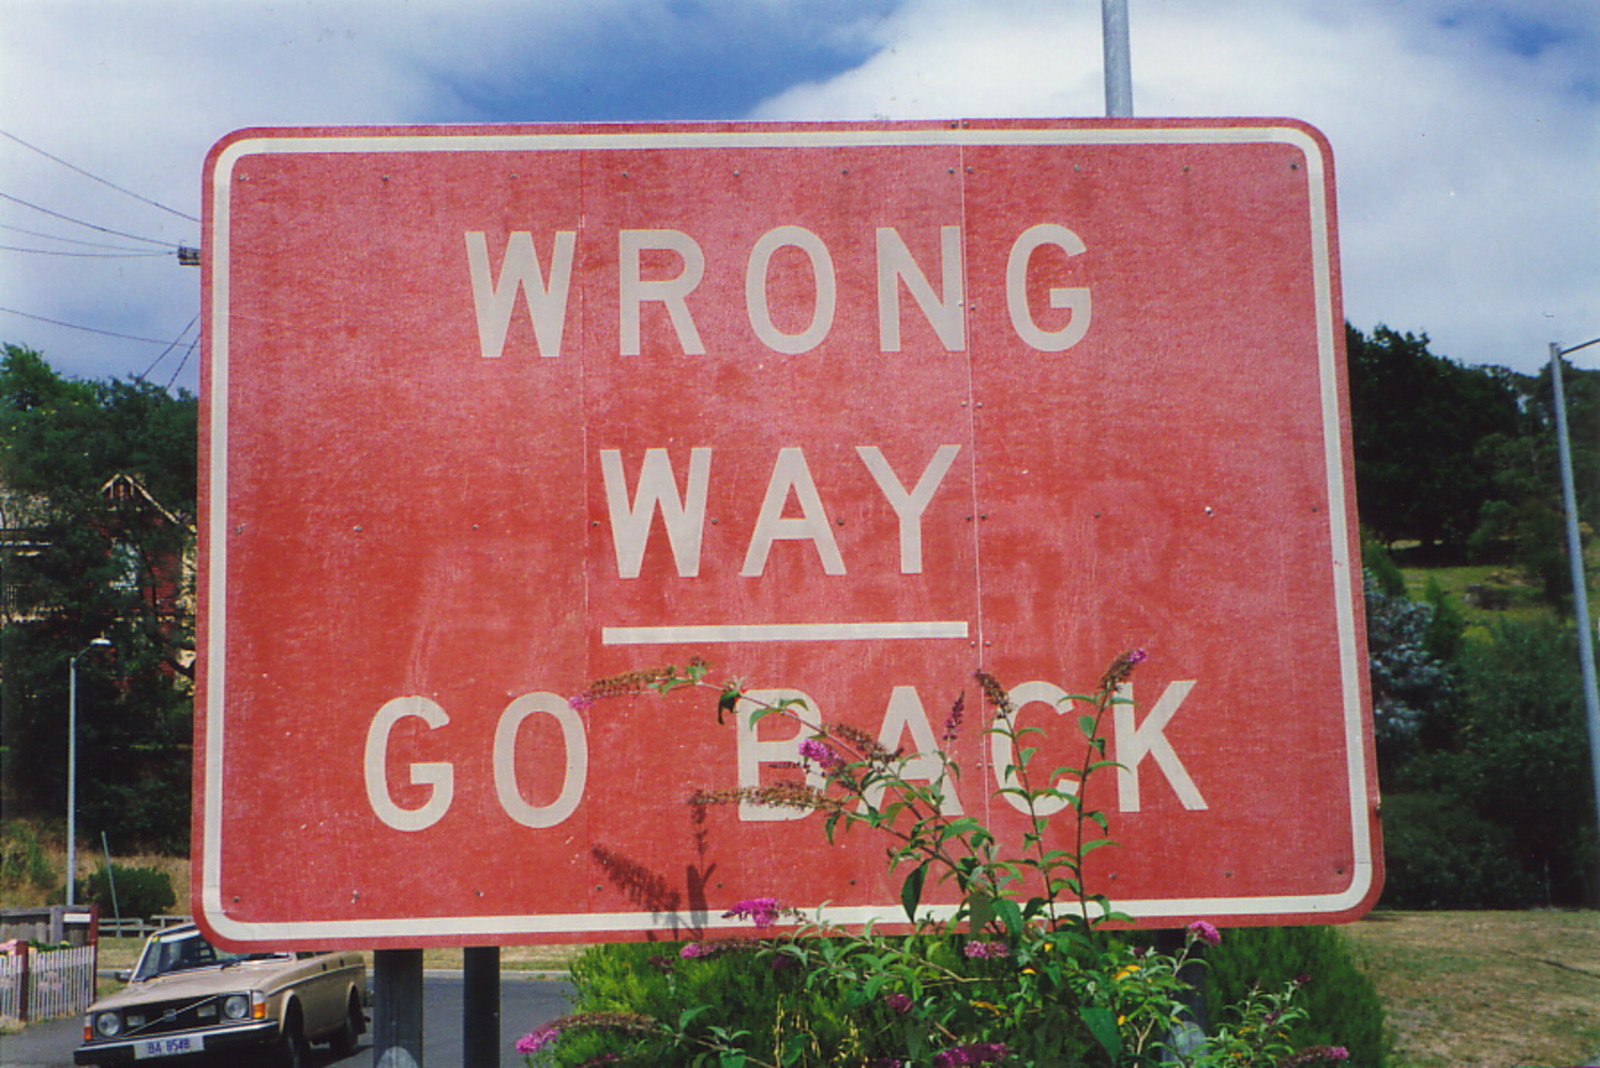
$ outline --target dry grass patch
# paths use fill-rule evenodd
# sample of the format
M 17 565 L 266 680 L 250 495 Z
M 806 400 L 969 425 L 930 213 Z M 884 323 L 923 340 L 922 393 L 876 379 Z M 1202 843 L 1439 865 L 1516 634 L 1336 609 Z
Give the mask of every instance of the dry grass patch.
M 1376 984 L 1396 1036 L 1393 1063 L 1420 1068 L 1505 1068 L 1516 1065 L 1570 1066 L 1600 1063 L 1600 912 L 1379 912 L 1344 930 Z
M 502 971 L 566 971 L 574 959 L 587 947 L 580 945 L 554 945 L 550 946 L 507 946 L 500 949 L 500 964 Z M 425 969 L 458 970 L 463 968 L 463 954 L 461 949 L 427 949 L 424 954 Z

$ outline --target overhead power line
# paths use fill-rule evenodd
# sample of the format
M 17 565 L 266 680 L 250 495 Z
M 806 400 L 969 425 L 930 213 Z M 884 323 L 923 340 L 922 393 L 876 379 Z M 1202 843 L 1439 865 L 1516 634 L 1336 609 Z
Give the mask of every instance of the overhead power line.
M 151 254 L 151 250 L 134 247 L 73 239 L 59 235 L 41 232 L 5 224 L 0 224 L 0 230 L 16 233 L 51 241 L 89 248 Z
M 29 202 L 8 193 L 0 192 L 0 198 L 52 217 L 104 233 L 157 245 L 175 250 L 180 246 L 176 243 L 129 233 L 87 222 Z
M 0 134 L 20 145 L 77 173 L 144 203 L 182 218 L 199 223 L 199 218 L 136 193 L 90 172 L 25 141 L 8 131 L 0 130 Z
M 162 345 L 170 345 L 169 339 L 143 337 L 115 332 L 102 329 L 74 324 L 6 307 L 0 307 L 0 313 L 6 313 L 53 325 L 125 340 Z
M 174 256 L 175 252 L 153 250 L 130 252 L 85 252 L 62 250 L 39 249 L 0 245 L 0 251 L 61 256 L 65 257 L 115 259 L 161 257 Z
M 166 383 L 165 388 L 170 391 L 192 355 L 200 340 L 198 333 L 191 341 L 177 367 Z
M 195 325 L 199 317 L 198 312 L 186 325 L 180 333 L 151 363 L 143 372 L 136 376 L 135 381 L 144 381 L 167 356 L 181 343 L 183 339 Z M 187 354 L 179 365 L 179 372 L 187 360 Z M 198 334 L 195 340 L 198 341 Z

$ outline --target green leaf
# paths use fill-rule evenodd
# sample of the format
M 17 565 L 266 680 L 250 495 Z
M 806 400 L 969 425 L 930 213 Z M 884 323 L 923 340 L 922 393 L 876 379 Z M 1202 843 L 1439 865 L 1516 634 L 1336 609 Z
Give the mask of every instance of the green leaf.
M 969 929 L 972 935 L 977 936 L 995 919 L 994 899 L 992 895 L 979 891 L 969 894 L 967 901 L 969 916 Z
M 749 724 L 753 727 L 763 719 L 773 714 L 780 713 L 783 709 L 779 706 L 767 704 L 768 705 L 762 705 L 751 711 L 749 715 Z
M 1122 1051 L 1122 1042 L 1113 1011 L 1102 1006 L 1084 1006 L 1080 1008 L 1080 1016 L 1091 1034 L 1113 1060 L 1119 1058 Z
M 901 886 L 901 902 L 909 921 L 915 922 L 917 905 L 919 905 L 930 861 L 925 861 L 909 874 Z
M 1018 904 L 1010 898 L 999 898 L 994 901 L 995 908 L 1009 935 L 1016 937 L 1020 932 L 1023 925 L 1023 920 L 1021 910 Z
M 983 833 L 983 827 L 977 820 L 970 817 L 963 817 L 951 821 L 941 829 L 938 836 L 940 843 L 960 835 Z
M 741 695 L 739 689 L 735 686 L 731 686 L 720 695 L 718 705 L 718 725 L 724 724 L 724 714 L 734 714 L 739 699 Z

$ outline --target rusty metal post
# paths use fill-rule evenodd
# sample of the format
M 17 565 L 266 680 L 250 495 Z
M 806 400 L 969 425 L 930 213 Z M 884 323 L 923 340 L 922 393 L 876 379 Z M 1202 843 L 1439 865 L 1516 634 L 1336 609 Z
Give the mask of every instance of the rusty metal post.
M 424 1000 L 423 993 L 423 951 L 419 949 L 382 949 L 374 951 L 373 993 L 373 1068 L 421 1068 L 423 1061 Z

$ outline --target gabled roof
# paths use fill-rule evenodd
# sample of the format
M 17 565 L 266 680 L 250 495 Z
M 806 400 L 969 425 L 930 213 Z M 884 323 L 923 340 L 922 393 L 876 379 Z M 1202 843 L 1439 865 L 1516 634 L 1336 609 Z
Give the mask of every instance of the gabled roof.
M 148 490 L 137 477 L 126 473 L 117 473 L 100 488 L 100 494 L 109 502 L 116 505 L 132 504 L 146 504 L 173 525 L 185 525 L 182 519 L 163 506 Z

